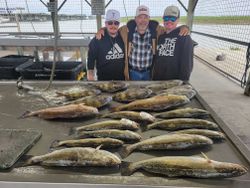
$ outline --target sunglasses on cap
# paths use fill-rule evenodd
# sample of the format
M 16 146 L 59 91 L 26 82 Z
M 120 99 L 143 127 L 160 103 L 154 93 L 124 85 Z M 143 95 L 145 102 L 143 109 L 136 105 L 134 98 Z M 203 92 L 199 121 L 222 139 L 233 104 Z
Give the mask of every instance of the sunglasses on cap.
M 117 26 L 118 25 L 121 23 L 117 21 L 107 21 L 108 26 L 109 25 L 113 25 L 113 24 Z
M 172 16 L 164 16 L 163 19 L 165 22 L 169 21 L 174 22 L 179 18 Z

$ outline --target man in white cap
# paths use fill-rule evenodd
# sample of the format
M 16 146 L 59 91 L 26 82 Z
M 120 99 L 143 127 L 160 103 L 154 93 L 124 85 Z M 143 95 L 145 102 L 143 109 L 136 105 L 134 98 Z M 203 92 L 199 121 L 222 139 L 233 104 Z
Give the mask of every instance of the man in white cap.
M 124 80 L 124 69 L 125 65 L 124 44 L 118 30 L 120 22 L 120 13 L 116 10 L 108 10 L 106 14 L 105 23 L 105 34 L 100 41 L 95 38 L 92 39 L 89 45 L 88 57 L 87 66 L 88 69 L 87 74 L 87 79 L 91 81 L 95 79 L 94 67 L 97 71 L 97 80 Z
M 163 22 L 166 32 L 159 36 L 158 40 L 156 56 L 153 71 L 153 80 L 162 80 L 179 79 L 184 81 L 188 81 L 190 77 L 192 71 L 193 65 L 193 41 L 189 35 L 185 36 L 179 36 L 180 28 L 181 27 L 177 27 L 178 21 L 179 23 L 180 12 L 179 8 L 175 6 L 168 6 L 165 10 L 163 16 Z

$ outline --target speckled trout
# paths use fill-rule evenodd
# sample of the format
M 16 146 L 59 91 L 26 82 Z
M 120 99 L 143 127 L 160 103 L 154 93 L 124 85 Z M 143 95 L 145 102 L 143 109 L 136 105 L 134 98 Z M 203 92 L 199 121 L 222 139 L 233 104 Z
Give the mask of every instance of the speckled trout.
M 202 109 L 194 108 L 179 108 L 181 109 L 177 109 L 164 112 L 153 115 L 156 117 L 167 119 L 174 118 L 207 118 L 210 113 L 207 111 Z
M 156 120 L 155 117 L 150 114 L 146 112 L 127 111 L 118 111 L 120 112 L 115 112 L 102 115 L 101 117 L 104 118 L 106 118 L 119 119 L 124 118 L 129 119 L 135 121 L 143 121 L 152 123 L 153 122 Z
M 135 122 L 128 119 L 122 118 L 124 119 L 118 120 L 110 120 L 97 122 L 92 124 L 84 125 L 80 127 L 75 128 L 74 130 L 77 131 L 91 131 L 95 130 L 110 129 L 130 130 L 138 130 L 139 128 L 139 124 Z
M 239 176 L 243 175 L 247 173 L 247 168 L 241 165 L 232 163 L 225 162 L 221 162 L 200 157 L 173 156 L 167 157 L 158 157 L 132 163 L 123 162 L 121 170 L 123 175 L 131 175 L 136 171 L 140 169 L 147 171 L 152 173 L 165 175 L 169 177 L 182 177 L 205 178 L 226 178 Z
M 148 98 L 152 93 L 152 90 L 148 89 L 136 88 L 130 88 L 132 89 L 128 89 L 125 91 L 117 93 L 114 96 L 113 94 L 113 98 L 115 101 L 122 102 L 126 102 L 124 103 L 135 101 L 135 100 Z
M 220 141 L 218 140 L 223 140 L 225 139 L 225 135 L 221 132 L 212 130 L 202 129 L 186 129 L 184 130 L 174 131 L 170 133 L 175 133 L 179 134 L 177 133 L 186 134 L 191 134 L 202 135 L 207 137 L 213 140 Z
M 137 100 L 130 103 L 118 106 L 110 110 L 114 111 L 133 110 L 138 110 L 155 111 L 159 111 L 164 110 L 175 107 L 183 105 L 188 103 L 189 102 L 190 102 L 188 98 L 185 96 L 171 95 L 167 95 L 169 96 L 157 96 L 146 99 Z
M 101 166 L 105 167 L 112 166 L 116 166 L 120 164 L 121 162 L 119 158 L 115 155 L 107 151 L 93 148 L 85 147 L 87 148 L 79 147 L 74 147 L 72 148 L 67 148 L 53 151 L 53 152 L 38 156 L 35 156 L 29 159 L 25 165 L 31 165 L 39 163 L 40 165 L 47 166 Z
M 92 83 L 92 85 L 93 85 L 99 89 L 104 92 L 113 93 L 119 91 L 125 90 L 128 86 L 128 84 L 124 82 L 118 81 L 109 81 L 111 82 L 107 82 L 97 83 L 99 82 L 95 83 Z
M 71 101 L 64 103 L 64 105 L 71 104 L 77 104 L 82 103 L 88 106 L 90 106 L 98 108 L 104 107 L 104 106 L 109 104 L 112 100 L 112 97 L 110 96 L 98 95 L 96 96 L 91 96 L 80 98 L 76 100 Z
M 184 129 L 189 129 L 193 128 L 200 129 L 209 129 L 216 130 L 218 129 L 218 125 L 216 123 L 209 121 L 201 119 L 187 118 L 173 118 L 175 119 L 170 119 L 158 121 L 154 123 L 147 125 L 147 129 L 161 129 L 171 131 L 179 130 Z
M 138 142 L 141 138 L 141 136 L 137 133 L 127 130 L 108 129 L 107 129 L 106 130 L 102 130 L 88 131 L 81 131 L 77 132 L 76 137 L 79 138 L 86 138 L 90 137 L 101 138 L 113 138 L 121 140 L 127 142 Z
M 72 88 L 67 91 L 56 91 L 56 94 L 59 96 L 64 96 L 67 100 L 71 100 L 78 99 L 83 97 L 97 95 L 101 93 L 101 91 L 99 90 L 94 89 L 80 88 Z
M 183 81 L 179 80 L 170 80 L 166 81 L 163 81 L 165 82 L 151 84 L 145 87 L 152 90 L 154 91 L 154 92 L 162 90 L 171 88 L 177 86 L 182 85 L 183 83 Z
M 59 140 L 54 141 L 51 145 L 51 148 L 64 147 L 93 147 L 95 148 L 101 145 L 101 148 L 114 148 L 119 147 L 123 145 L 123 141 L 117 139 L 109 138 L 87 138 L 83 139 L 79 139 L 67 140 L 63 140 L 59 141 Z
M 210 139 L 204 136 L 199 135 L 179 134 L 164 134 L 166 135 L 162 135 L 147 139 L 134 144 L 123 147 L 120 153 L 123 158 L 128 156 L 129 154 L 135 150 L 143 151 L 154 150 L 179 150 L 195 148 L 205 146 L 212 145 L 213 141 Z

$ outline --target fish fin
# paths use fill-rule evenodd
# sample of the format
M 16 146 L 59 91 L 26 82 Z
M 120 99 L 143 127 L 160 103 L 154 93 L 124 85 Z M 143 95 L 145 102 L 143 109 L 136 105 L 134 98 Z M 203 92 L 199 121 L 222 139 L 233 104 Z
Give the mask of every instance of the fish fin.
M 58 97 L 60 96 L 64 96 L 66 95 L 62 92 L 58 91 L 54 92 L 56 93 Z
M 21 75 L 17 80 L 16 85 L 18 89 L 22 89 L 23 81 L 23 77 Z
M 73 135 L 77 133 L 77 131 L 75 127 L 71 128 L 70 127 L 69 134 L 69 135 Z
M 122 161 L 121 166 L 120 164 L 121 174 L 123 176 L 128 176 L 132 175 L 134 171 L 131 167 L 132 162 L 130 162 Z
M 202 152 L 201 151 L 201 155 L 206 159 L 210 161 L 210 160 L 206 154 Z
M 35 156 L 32 155 L 23 155 L 14 165 L 15 168 L 24 167 L 32 165 L 33 163 L 31 159 Z
M 102 144 L 98 146 L 97 145 L 96 150 L 100 150 L 100 148 L 104 145 Z
M 114 106 L 116 107 L 111 107 L 110 110 L 112 112 L 120 111 L 119 108 L 119 106 Z
M 19 117 L 17 118 L 20 119 L 26 118 L 32 116 L 32 112 L 30 111 L 26 111 Z
M 54 140 L 51 144 L 49 149 L 50 151 L 54 149 L 52 148 L 56 148 L 59 147 L 59 142 L 61 141 L 57 140 Z
M 79 139 L 82 138 L 88 138 L 93 136 L 89 136 L 88 131 L 77 131 L 73 134 L 74 136 L 74 137 Z
M 120 152 L 118 152 L 121 157 L 124 158 L 125 158 L 130 155 L 130 154 L 133 150 L 133 146 L 132 148 L 131 145 L 129 146 L 122 146 L 122 148 L 118 151 Z
M 161 135 L 151 135 L 150 138 L 153 138 L 159 136 Z
M 97 113 L 96 118 L 101 119 L 102 118 L 106 118 L 105 115 L 106 114 L 98 114 Z
M 140 125 L 141 132 L 146 132 L 147 130 L 147 125 Z

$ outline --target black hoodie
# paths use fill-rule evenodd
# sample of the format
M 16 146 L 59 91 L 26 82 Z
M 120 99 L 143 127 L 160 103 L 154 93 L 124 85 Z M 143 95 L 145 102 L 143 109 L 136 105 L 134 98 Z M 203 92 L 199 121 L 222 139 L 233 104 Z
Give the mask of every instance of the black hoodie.
M 153 72 L 153 80 L 162 80 L 179 79 L 184 81 L 188 81 L 193 67 L 193 41 L 189 35 L 185 36 L 179 36 L 180 28 L 176 28 L 176 29 L 169 33 L 164 34 L 159 36 L 156 55 L 156 59 Z
M 124 80 L 125 55 L 124 54 L 124 44 L 121 37 L 118 31 L 118 35 L 114 38 L 110 36 L 107 31 L 106 29 L 105 31 L 105 35 L 99 41 L 95 38 L 92 39 L 89 45 L 88 58 L 87 64 L 88 70 L 93 70 L 95 66 L 96 61 L 96 65 L 98 80 Z

